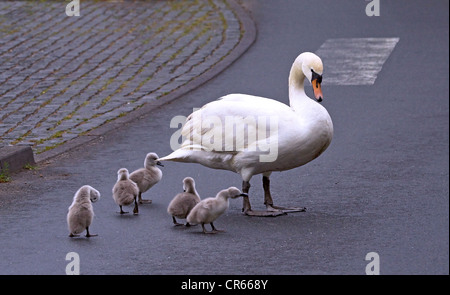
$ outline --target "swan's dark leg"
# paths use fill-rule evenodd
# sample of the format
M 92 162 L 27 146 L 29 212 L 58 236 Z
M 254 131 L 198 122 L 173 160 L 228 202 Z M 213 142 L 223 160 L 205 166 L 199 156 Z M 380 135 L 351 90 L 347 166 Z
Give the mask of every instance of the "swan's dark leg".
M 251 206 L 249 201 L 249 197 L 243 197 L 243 207 L 242 211 L 243 211 L 245 215 L 251 216 L 264 217 L 273 217 L 286 214 L 283 211 L 279 210 L 256 211 L 255 211 L 251 209 Z M 247 181 L 243 181 L 242 188 L 242 192 L 248 194 L 249 189 L 251 184 Z M 270 197 L 270 193 L 269 191 L 269 195 Z
M 277 206 L 273 205 L 273 202 L 270 191 L 270 181 L 269 176 L 263 176 L 263 183 L 264 195 L 265 199 L 264 203 L 266 206 L 268 211 L 281 211 L 285 213 L 302 212 L 306 211 L 306 207 L 285 207 Z
M 264 204 L 267 206 L 272 206 L 273 204 L 273 202 L 270 191 L 270 181 L 269 177 L 265 176 L 263 176 L 263 180 L 264 198 Z
M 252 211 L 251 208 L 250 202 L 248 197 L 243 197 L 243 205 L 242 212 L 244 212 L 244 214 L 247 214 L 248 211 Z M 247 181 L 243 181 L 242 186 L 242 192 L 247 194 L 248 195 L 249 190 L 251 186 L 249 182 Z

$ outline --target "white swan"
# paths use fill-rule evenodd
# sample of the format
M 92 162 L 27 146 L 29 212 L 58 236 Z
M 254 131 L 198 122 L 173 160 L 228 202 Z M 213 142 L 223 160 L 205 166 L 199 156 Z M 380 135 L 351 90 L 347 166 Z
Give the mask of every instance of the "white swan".
M 129 173 L 126 168 L 122 168 L 117 171 L 118 179 L 112 190 L 113 198 L 116 203 L 120 208 L 120 214 L 124 214 L 129 212 L 123 211 L 122 206 L 128 206 L 134 202 L 134 208 L 133 213 L 138 215 L 138 207 L 137 198 L 139 193 L 139 189 L 136 183 L 129 179 Z
M 241 196 L 248 197 L 247 194 L 241 193 L 241 191 L 235 187 L 231 187 L 221 191 L 213 198 L 207 198 L 199 202 L 190 212 L 187 217 L 187 222 L 191 224 L 201 224 L 204 233 L 216 233 L 224 230 L 219 230 L 214 227 L 213 222 L 227 210 L 229 206 L 229 198 L 236 198 Z M 205 223 L 210 223 L 212 230 L 211 232 L 207 232 L 204 226 Z
M 163 161 L 171 161 L 199 163 L 210 168 L 230 170 L 240 174 L 243 180 L 242 191 L 248 193 L 250 186 L 249 182 L 252 176 L 258 174 L 263 174 L 263 186 L 267 211 L 252 211 L 248 197 L 244 198 L 243 211 L 246 215 L 261 216 L 275 216 L 291 212 L 305 211 L 305 208 L 289 208 L 274 206 L 270 192 L 270 183 L 269 176 L 274 171 L 282 171 L 292 169 L 303 165 L 318 157 L 330 145 L 333 134 L 333 126 L 332 121 L 326 109 L 320 103 L 323 97 L 321 89 L 323 66 L 321 59 L 313 53 L 306 52 L 299 55 L 295 60 L 290 71 L 289 80 L 289 93 L 290 107 L 273 99 L 241 94 L 231 94 L 207 104 L 197 111 L 193 112 L 187 119 L 182 129 L 183 141 L 181 147 L 169 155 L 158 160 Z M 312 83 L 316 101 L 309 98 L 304 92 L 304 81 L 305 77 Z
M 74 196 L 73 201 L 71 205 L 68 210 L 67 219 L 68 226 L 69 232 L 69 237 L 73 237 L 77 236 L 86 229 L 86 237 L 98 236 L 95 234 L 90 234 L 89 229 L 94 217 L 94 213 L 92 203 L 96 202 L 100 197 L 99 191 L 88 185 L 85 185 L 78 189 Z
M 140 204 L 149 203 L 153 200 L 142 200 L 142 194 L 148 190 L 161 180 L 162 176 L 162 171 L 155 165 L 163 166 L 158 160 L 157 162 L 158 156 L 156 153 L 148 153 L 144 161 L 144 168 L 141 168 L 134 171 L 129 175 L 129 178 L 138 185 L 139 191 L 138 200 Z
M 167 210 L 168 214 L 172 216 L 173 221 L 174 225 L 178 226 L 183 224 L 177 222 L 176 218 L 185 219 L 195 205 L 201 201 L 198 192 L 196 191 L 194 178 L 189 177 L 183 178 L 183 184 L 184 192 L 177 194 L 169 204 Z M 185 226 L 189 226 L 188 222 Z

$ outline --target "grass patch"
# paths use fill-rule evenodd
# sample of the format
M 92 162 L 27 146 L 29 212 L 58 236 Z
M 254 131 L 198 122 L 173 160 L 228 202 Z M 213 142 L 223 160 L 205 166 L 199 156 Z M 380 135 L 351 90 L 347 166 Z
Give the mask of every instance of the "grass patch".
M 3 166 L 0 175 L 0 183 L 6 183 L 11 181 L 11 179 L 9 171 L 9 164 L 5 162 L 2 166 Z
M 32 171 L 33 170 L 37 170 L 38 167 L 30 164 L 31 163 L 28 163 L 23 166 L 24 169 Z

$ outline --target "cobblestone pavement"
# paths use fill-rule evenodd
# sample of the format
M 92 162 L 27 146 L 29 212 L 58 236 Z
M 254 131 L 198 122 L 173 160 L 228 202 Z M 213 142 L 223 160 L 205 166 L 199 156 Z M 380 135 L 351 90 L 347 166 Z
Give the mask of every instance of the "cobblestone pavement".
M 0 145 L 29 144 L 37 154 L 46 151 L 119 117 L 153 100 L 162 99 L 177 88 L 182 87 L 209 69 L 230 53 L 239 42 L 242 35 L 239 20 L 226 0 L 156 1 L 109 2 L 81 0 L 80 5 L 80 16 L 67 16 L 65 12 L 68 1 L 0 1 Z

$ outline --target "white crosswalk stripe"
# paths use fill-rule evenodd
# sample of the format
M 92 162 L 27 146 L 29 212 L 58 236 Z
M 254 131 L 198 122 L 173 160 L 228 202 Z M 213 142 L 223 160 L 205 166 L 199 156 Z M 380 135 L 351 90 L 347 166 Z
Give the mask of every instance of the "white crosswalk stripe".
M 322 58 L 324 65 L 323 85 L 373 85 L 383 65 L 399 41 L 399 38 L 339 38 L 335 39 L 328 39 L 315 53 Z

